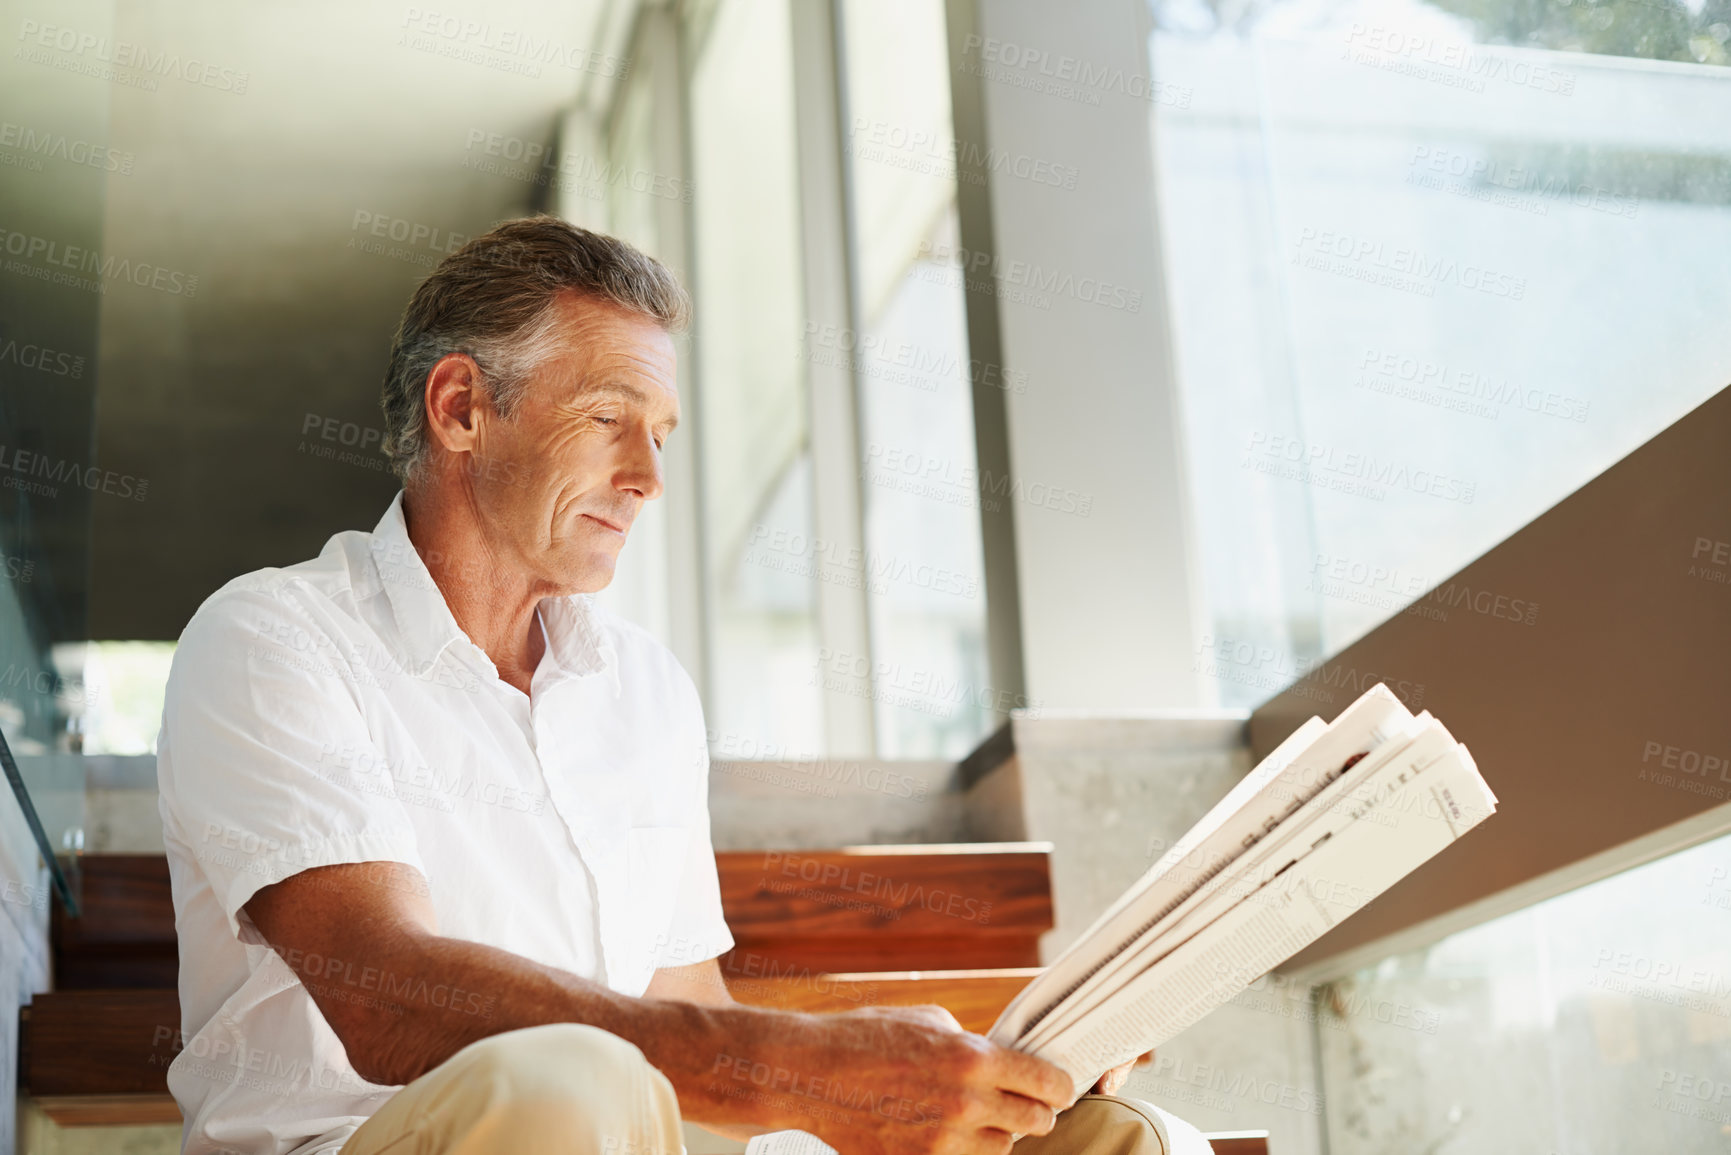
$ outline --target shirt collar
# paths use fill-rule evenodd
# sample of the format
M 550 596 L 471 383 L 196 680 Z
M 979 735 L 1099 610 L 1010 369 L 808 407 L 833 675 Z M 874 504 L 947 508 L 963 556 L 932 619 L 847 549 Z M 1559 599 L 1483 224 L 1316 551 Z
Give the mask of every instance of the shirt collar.
M 373 531 L 371 549 L 374 563 L 394 616 L 401 646 L 415 666 L 414 675 L 424 675 L 444 651 L 457 641 L 474 645 L 455 620 L 441 592 L 409 536 L 402 507 L 403 494 L 400 490 Z M 547 643 L 547 657 L 552 661 L 552 679 L 605 672 L 616 697 L 621 691 L 616 650 L 602 625 L 590 594 L 542 599 L 538 615 Z

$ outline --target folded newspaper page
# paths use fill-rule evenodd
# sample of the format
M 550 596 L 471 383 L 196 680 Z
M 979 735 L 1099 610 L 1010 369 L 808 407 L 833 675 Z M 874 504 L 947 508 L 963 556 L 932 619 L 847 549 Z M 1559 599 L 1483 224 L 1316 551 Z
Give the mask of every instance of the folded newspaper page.
M 1378 684 L 1328 725 L 1313 717 L 1265 759 L 1009 1005 L 989 1034 L 993 1041 L 1038 1055 L 1065 1069 L 1083 1090 L 1108 1069 L 1159 1046 L 1303 949 L 1494 812 L 1496 800 L 1466 750 L 1428 712 L 1415 717 Z

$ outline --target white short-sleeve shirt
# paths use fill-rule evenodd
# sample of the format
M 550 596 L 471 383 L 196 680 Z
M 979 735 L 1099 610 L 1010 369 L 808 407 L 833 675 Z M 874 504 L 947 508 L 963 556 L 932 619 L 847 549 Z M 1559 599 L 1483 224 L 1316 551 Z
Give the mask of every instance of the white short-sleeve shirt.
M 186 1154 L 289 1155 L 334 1150 L 396 1090 L 362 1080 L 295 971 L 263 941 L 242 908 L 257 890 L 315 866 L 380 861 L 406 863 L 424 875 L 441 934 L 491 945 L 638 996 L 657 969 L 715 958 L 733 944 L 722 916 L 707 810 L 708 759 L 700 704 L 691 680 L 664 646 L 581 596 L 543 600 L 538 613 L 548 644 L 527 696 L 499 679 L 493 663 L 463 634 L 407 534 L 399 494 L 373 533 L 338 533 L 314 561 L 239 577 L 202 604 L 182 635 L 169 678 L 158 758 L 160 800 L 179 936 L 183 1045 L 167 1076 L 185 1119 Z M 486 1019 L 494 996 L 375 971 L 360 960 L 304 960 L 336 998 L 424 1002 Z

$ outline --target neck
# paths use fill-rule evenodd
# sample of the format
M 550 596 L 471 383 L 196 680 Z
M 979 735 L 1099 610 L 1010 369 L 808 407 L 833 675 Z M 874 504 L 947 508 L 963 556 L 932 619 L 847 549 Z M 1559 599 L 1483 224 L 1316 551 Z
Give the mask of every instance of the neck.
M 526 694 L 545 647 L 545 638 L 535 616 L 540 601 L 556 592 L 509 563 L 484 531 L 483 522 L 470 500 L 442 501 L 424 493 L 404 493 L 403 508 L 409 536 L 461 630 L 491 659 L 501 679 Z

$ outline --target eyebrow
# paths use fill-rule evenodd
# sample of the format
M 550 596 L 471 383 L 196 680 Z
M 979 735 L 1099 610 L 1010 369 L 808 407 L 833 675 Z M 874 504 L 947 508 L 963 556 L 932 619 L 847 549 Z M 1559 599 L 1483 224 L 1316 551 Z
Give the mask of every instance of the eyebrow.
M 578 399 L 587 400 L 604 397 L 616 397 L 635 404 L 643 408 L 650 408 L 650 397 L 642 390 L 631 384 L 620 382 L 604 382 L 583 389 Z M 658 423 L 657 427 L 669 433 L 678 426 L 679 417 L 675 414 Z

